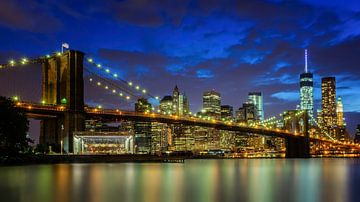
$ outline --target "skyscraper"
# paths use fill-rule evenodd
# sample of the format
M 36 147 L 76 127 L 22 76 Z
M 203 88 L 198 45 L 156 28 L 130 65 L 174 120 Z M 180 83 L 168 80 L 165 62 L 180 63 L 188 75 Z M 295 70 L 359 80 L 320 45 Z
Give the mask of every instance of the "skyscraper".
M 149 122 L 135 121 L 134 124 L 134 133 L 135 139 L 134 137 L 135 147 L 135 152 L 138 153 L 145 154 L 149 154 L 151 151 L 151 141 L 152 137 L 151 132 L 152 124 Z M 149 112 L 151 109 L 151 104 L 144 98 L 140 98 L 135 105 L 135 111 L 138 112 L 143 112 L 141 113 Z
M 336 81 L 335 77 L 324 77 L 326 78 L 322 78 L 322 114 L 323 128 L 328 134 L 334 138 L 336 138 L 335 131 L 337 124 L 336 100 Z
M 160 111 L 162 114 L 171 115 L 173 111 L 173 101 L 172 96 L 166 95 L 168 96 L 164 96 L 160 102 L 160 107 L 159 105 Z
M 203 110 L 205 115 L 211 118 L 214 118 L 219 120 L 221 117 L 221 94 L 213 90 L 210 91 L 207 91 L 203 93 Z
M 179 104 L 179 99 L 180 93 L 178 88 L 177 85 L 176 85 L 173 91 L 173 97 L 172 95 L 173 103 L 173 114 L 175 115 L 179 115 L 179 108 L 180 108 L 179 106 L 180 102 Z
M 344 120 L 343 109 L 344 111 L 343 106 L 343 105 L 341 97 L 338 97 L 337 102 L 336 108 L 337 114 L 337 125 L 338 127 L 342 127 L 346 125 L 345 121 Z
M 250 92 L 248 95 L 248 100 L 250 104 L 251 102 L 255 106 L 258 118 L 260 121 L 264 120 L 264 116 L 263 101 L 263 97 L 261 92 Z
M 179 116 L 181 116 L 188 115 L 190 111 L 189 108 L 189 103 L 187 98 L 185 94 L 181 94 L 177 86 L 176 85 L 173 91 L 173 94 L 172 99 L 173 105 L 172 110 L 173 108 L 173 114 Z
M 312 117 L 313 117 L 314 106 L 313 95 L 313 74 L 309 72 L 308 71 L 308 65 L 307 54 L 307 50 L 305 50 L 305 72 L 301 74 L 300 75 L 300 109 L 303 110 L 308 110 L 309 116 Z
M 346 130 L 346 125 L 344 117 L 344 113 L 343 105 L 341 97 L 338 97 L 336 106 L 337 118 L 337 129 L 336 131 L 337 139 L 341 141 L 347 141 L 349 137 L 348 138 L 348 134 Z

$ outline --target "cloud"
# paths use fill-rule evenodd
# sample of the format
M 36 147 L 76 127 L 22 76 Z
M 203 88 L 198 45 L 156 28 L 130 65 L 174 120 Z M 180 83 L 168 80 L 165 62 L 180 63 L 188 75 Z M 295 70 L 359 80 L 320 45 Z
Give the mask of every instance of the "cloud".
M 288 101 L 295 101 L 299 100 L 300 94 L 299 96 L 299 92 L 295 91 L 289 91 L 287 92 L 278 92 L 271 95 L 271 97 L 273 97 L 281 100 Z
M 176 65 L 170 65 L 166 67 L 166 71 L 173 75 L 186 75 L 186 68 L 182 65 L 174 64 Z
M 277 63 L 273 68 L 274 71 L 278 71 L 282 69 L 290 66 L 290 64 L 289 63 L 284 61 L 281 61 Z
M 204 69 L 198 69 L 197 71 L 196 69 L 196 74 L 197 78 L 207 79 L 208 78 L 212 78 L 214 77 L 214 73 L 210 70 Z

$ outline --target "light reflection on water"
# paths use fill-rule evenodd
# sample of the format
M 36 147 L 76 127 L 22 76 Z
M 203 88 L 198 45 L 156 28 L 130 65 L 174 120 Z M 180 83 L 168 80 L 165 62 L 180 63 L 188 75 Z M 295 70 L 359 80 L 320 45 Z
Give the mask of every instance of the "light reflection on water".
M 106 201 L 173 202 L 189 201 L 204 202 L 227 201 L 273 202 L 282 201 L 306 202 L 325 201 L 357 201 L 357 189 L 360 183 L 360 159 L 233 159 L 228 160 L 188 160 L 183 164 L 132 163 L 116 164 L 67 164 L 0 167 L 0 193 L 1 201 L 52 201 L 56 202 L 71 201 L 86 201 L 93 202 Z

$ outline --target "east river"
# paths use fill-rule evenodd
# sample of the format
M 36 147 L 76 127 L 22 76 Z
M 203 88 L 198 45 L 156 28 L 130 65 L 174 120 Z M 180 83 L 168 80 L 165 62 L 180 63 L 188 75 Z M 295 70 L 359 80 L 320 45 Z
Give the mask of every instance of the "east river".
M 327 202 L 360 201 L 360 159 L 343 158 L 323 159 L 317 158 L 315 159 L 237 159 L 215 160 L 187 160 L 183 163 L 129 163 L 107 164 L 67 164 L 45 165 L 15 166 L 0 167 L 0 201 L 9 202 L 13 201 L 30 202 L 62 202 L 71 201 L 78 202 L 82 201 L 91 202 L 139 201 L 144 202 L 203 202 L 222 201 L 277 202 L 305 202 L 320 201 Z

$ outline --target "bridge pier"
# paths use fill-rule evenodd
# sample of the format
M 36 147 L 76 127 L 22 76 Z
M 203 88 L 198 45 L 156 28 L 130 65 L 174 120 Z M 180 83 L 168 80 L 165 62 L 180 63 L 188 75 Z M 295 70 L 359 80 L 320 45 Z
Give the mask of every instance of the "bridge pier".
M 55 119 L 43 120 L 41 123 L 40 143 L 59 145 L 63 143 L 64 147 L 63 147 L 66 152 L 73 152 L 73 132 L 84 130 L 85 126 L 84 97 L 83 65 L 84 54 L 79 51 L 70 50 L 59 55 L 55 55 L 48 58 L 42 65 L 42 102 L 55 105 L 62 105 L 66 107 L 66 111 L 63 116 Z
M 296 138 L 287 138 L 286 141 L 286 158 L 309 158 L 310 156 L 310 146 L 309 139 L 305 137 L 298 137 Z

